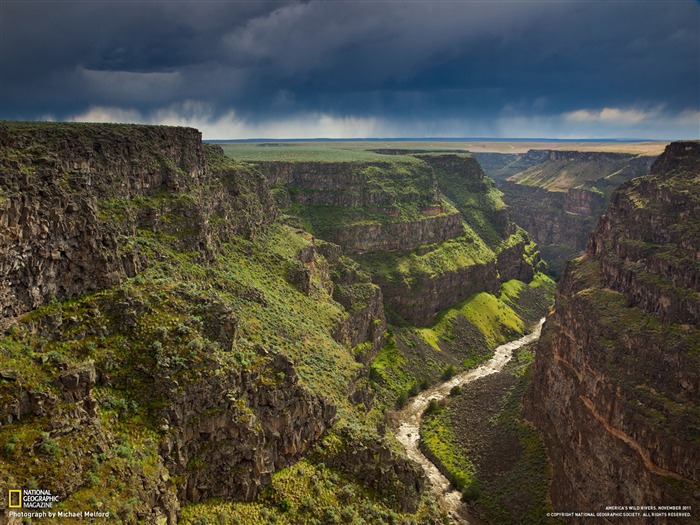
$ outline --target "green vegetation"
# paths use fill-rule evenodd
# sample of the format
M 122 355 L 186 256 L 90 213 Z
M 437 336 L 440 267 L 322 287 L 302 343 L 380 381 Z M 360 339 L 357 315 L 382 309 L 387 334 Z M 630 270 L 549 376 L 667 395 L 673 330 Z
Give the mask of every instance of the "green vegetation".
M 481 417 L 467 416 L 469 422 L 480 429 L 471 429 L 470 433 L 485 436 L 486 442 L 479 442 L 481 438 L 465 440 L 457 432 L 463 432 L 465 417 L 462 396 L 474 388 L 473 384 L 466 385 L 459 394 L 452 395 L 432 410 L 426 412 L 421 430 L 421 445 L 431 457 L 437 459 L 442 470 L 455 487 L 463 491 L 463 500 L 475 506 L 489 523 L 500 525 L 515 523 L 533 524 L 556 523 L 545 514 L 552 511 L 548 504 L 548 488 L 551 471 L 542 440 L 537 432 L 520 418 L 520 405 L 529 376 L 529 372 L 534 354 L 526 349 L 517 353 L 505 372 L 512 378 L 506 381 L 511 386 L 503 392 L 496 386 L 483 386 L 489 378 L 480 379 L 481 389 L 470 398 L 478 405 L 475 411 Z M 481 450 L 480 454 L 471 459 L 470 455 L 473 450 Z M 495 395 L 494 401 L 481 401 L 482 396 L 488 399 Z M 501 460 L 499 454 L 509 459 Z
M 469 226 L 488 247 L 494 250 L 503 239 L 504 228 L 508 222 L 505 213 L 506 207 L 502 199 L 502 193 L 491 179 L 485 178 L 481 169 L 475 160 L 468 158 L 470 162 L 465 161 L 471 176 L 468 176 L 460 170 L 450 170 L 440 166 L 434 166 L 439 188 L 463 215 L 465 221 Z M 420 158 L 431 158 L 425 155 Z
M 391 204 L 391 214 L 372 206 L 347 207 L 332 205 L 321 205 L 293 203 L 285 209 L 286 213 L 300 219 L 302 223 L 310 232 L 319 237 L 331 241 L 335 240 L 342 231 L 353 227 L 376 226 L 386 225 L 401 222 L 413 222 L 431 219 L 436 215 L 429 216 L 423 213 L 420 206 L 415 203 L 400 204 Z M 447 203 L 443 203 L 444 212 L 439 214 L 443 216 L 456 213 L 454 209 Z
M 223 143 L 219 144 L 230 157 L 245 161 L 278 161 L 282 160 L 292 162 L 322 162 L 326 163 L 337 162 L 386 162 L 392 158 L 384 155 L 369 151 L 366 143 L 295 143 L 283 142 L 281 143 Z M 401 155 L 400 160 L 406 162 L 413 162 L 413 157 L 409 155 Z M 375 143 L 372 147 L 376 147 Z
M 496 346 L 523 335 L 534 323 L 538 321 L 551 303 L 554 291 L 554 282 L 544 274 L 538 273 L 529 285 L 515 280 L 504 283 L 499 297 L 483 292 L 471 296 L 457 305 L 440 313 L 429 327 L 392 326 L 384 346 L 372 364 L 370 378 L 378 389 L 379 397 L 387 407 L 393 407 L 396 403 L 400 405 L 418 392 L 422 381 L 432 384 L 445 379 L 445 375 L 450 375 L 477 365 L 490 357 L 492 351 Z
M 295 145 L 299 162 L 349 162 L 350 189 L 324 189 L 325 180 L 277 192 L 290 200 L 280 221 L 264 177 L 250 161 L 273 160 L 241 153 L 234 162 L 213 146 L 204 146 L 210 169 L 193 174 L 163 153 L 167 128 L 86 125 L 45 127 L 18 123 L 24 134 L 45 137 L 47 147 L 19 147 L 4 158 L 25 175 L 36 168 L 50 173 L 61 161 L 54 149 L 71 135 L 70 145 L 103 161 L 99 150 L 112 141 L 147 143 L 129 162 L 141 169 L 167 174 L 173 179 L 131 198 L 113 180 L 89 197 L 99 226 L 116 241 L 116 248 L 100 247 L 108 257 L 135 262 L 131 279 L 115 271 L 114 286 L 77 297 L 60 297 L 18 319 L 0 338 L 0 401 L 10 422 L 0 426 L 0 472 L 10 486 L 41 487 L 67 494 L 58 508 L 111 510 L 117 523 L 135 523 L 149 515 L 154 492 L 171 497 L 207 465 L 198 453 L 208 451 L 207 437 L 177 474 L 162 453 L 186 424 L 194 428 L 223 416 L 259 435 L 264 430 L 254 402 L 236 389 L 238 381 L 257 394 L 292 385 L 312 402 L 337 411 L 332 425 L 307 460 L 276 472 L 271 483 L 254 503 L 207 501 L 183 508 L 184 523 L 437 523 L 440 513 L 426 493 L 416 515 L 400 515 L 392 485 L 385 491 L 374 491 L 330 461 L 357 446 L 381 441 L 391 411 L 421 390 L 487 358 L 494 346 L 525 331 L 551 296 L 551 282 L 539 275 L 530 284 L 508 281 L 497 296 L 481 291 L 440 314 L 431 326 L 417 328 L 402 324 L 390 327 L 383 346 L 367 371 L 358 360 L 372 360 L 372 341 L 351 348 L 341 342 L 349 315 L 364 312 L 379 295 L 367 276 L 415 285 L 451 272 L 489 264 L 493 284 L 499 281 L 493 268 L 498 253 L 522 243 L 526 263 L 534 260 L 534 248 L 520 229 L 504 237 L 491 222 L 504 219 L 502 203 L 489 182 L 474 186 L 475 197 L 466 190 L 450 201 L 439 193 L 433 168 L 422 159 L 401 155 L 394 157 L 355 150 L 313 153 Z M 357 264 L 341 255 L 320 255 L 337 250 L 296 227 L 299 222 L 321 237 L 334 228 L 402 223 L 457 216 L 465 218 L 464 235 L 411 250 L 365 254 Z M 174 408 L 188 394 L 220 384 L 222 401 L 191 412 Z M 55 182 L 67 194 L 86 191 L 79 173 L 60 171 Z M 454 482 L 464 487 L 470 479 L 456 471 Z M 254 146 L 286 155 L 285 146 Z M 187 144 L 197 132 L 177 129 Z M 313 203 L 320 194 L 327 203 Z M 433 406 L 436 418 L 444 410 Z
M 312 242 L 305 233 L 279 223 L 257 225 L 245 235 L 222 237 L 207 256 L 196 248 L 200 233 L 191 230 L 191 209 L 201 205 L 198 187 L 194 192 L 170 193 L 163 191 L 151 196 L 105 199 L 98 204 L 101 221 L 124 234 L 119 248 L 138 255 L 150 264 L 136 276 L 114 287 L 80 297 L 55 301 L 24 316 L 0 340 L 0 358 L 12 381 L 0 380 L 0 398 L 6 407 L 15 402 L 17 384 L 54 406 L 42 417 L 27 417 L 0 427 L 0 445 L 4 460 L 0 470 L 8 483 L 29 488 L 25 481 L 33 478 L 39 487 L 68 493 L 60 508 L 112 510 L 116 522 L 132 523 L 146 512 L 151 496 L 143 491 L 169 476 L 158 449 L 171 430 L 163 422 L 164 412 L 187 387 L 242 371 L 262 386 L 285 382 L 285 374 L 272 366 L 273 355 L 281 354 L 290 358 L 301 385 L 338 408 L 337 422 L 363 433 L 377 431 L 363 426 L 367 408 L 355 405 L 347 398 L 361 367 L 350 349 L 335 341 L 331 335 L 348 314 L 328 293 L 323 270 L 308 269 L 297 255 Z M 80 433 L 55 433 L 53 422 L 68 424 L 74 404 L 64 398 L 57 376 L 65 371 L 95 368 L 99 380 L 92 390 L 99 422 L 74 422 Z M 157 228 L 141 227 L 128 231 L 135 217 L 144 213 L 158 216 Z M 259 427 L 244 397 L 239 399 L 234 416 Z M 349 302 L 373 292 L 361 281 L 344 288 Z M 231 171 L 239 188 L 248 168 L 219 159 L 220 167 Z M 357 515 L 364 499 L 352 499 L 348 505 Z M 203 465 L 193 456 L 185 472 L 195 471 Z M 298 277 L 307 275 L 311 285 L 300 291 Z M 183 485 L 183 476 L 173 477 L 173 488 Z M 231 228 L 231 220 L 224 220 L 219 227 Z M 247 199 L 245 191 L 234 194 L 240 199 Z M 103 451 L 90 457 L 85 451 Z M 214 416 L 206 412 L 192 417 Z M 244 213 L 256 213 L 250 206 Z M 279 502 L 280 513 L 287 506 Z
M 550 302 L 554 289 L 554 282 L 543 274 L 538 273 L 529 285 L 515 279 L 502 284 L 500 297 L 484 292 L 473 295 L 457 305 L 441 313 L 430 328 L 419 329 L 423 338 L 429 340 L 450 340 L 454 338 L 455 325 L 464 320 L 475 326 L 489 348 L 493 348 L 507 341 L 522 335 L 539 318 L 531 316 L 523 318 L 519 313 L 534 310 L 539 313 Z
M 301 263 L 294 257 L 298 248 L 309 241 L 285 226 L 273 226 L 267 234 L 252 242 L 243 240 L 224 246 L 214 264 L 202 264 L 194 254 L 175 252 L 150 233 L 134 239 L 147 253 L 158 254 L 160 260 L 138 276 L 113 289 L 69 301 L 53 303 L 30 314 L 13 329 L 13 335 L 0 339 L 3 367 L 18 371 L 18 381 L 27 388 L 60 397 L 55 381 L 57 370 L 75 368 L 91 363 L 110 380 L 94 389 L 104 434 L 122 437 L 95 466 L 79 450 L 95 450 L 97 436 L 89 432 L 80 440 L 73 435 L 48 437 L 52 417 L 1 426 L 0 439 L 7 462 L 2 463 L 3 477 L 11 481 L 35 477 L 43 488 L 86 485 L 65 500 L 65 508 L 72 508 L 94 497 L 127 522 L 148 499 L 139 495 L 141 480 L 164 470 L 158 451 L 160 409 L 171 401 L 157 394 L 159 377 L 168 377 L 184 387 L 213 373 L 211 361 L 231 372 L 243 368 L 251 373 L 267 364 L 260 347 L 292 357 L 300 382 L 337 405 L 342 418 L 356 419 L 355 409 L 348 401 L 347 390 L 359 367 L 350 350 L 336 343 L 329 334 L 344 312 L 328 297 L 303 295 L 284 279 L 286 267 Z M 217 336 L 216 323 L 222 313 L 237 319 L 237 333 L 230 349 Z M 12 390 L 2 389 L 3 401 L 11 399 Z M 56 322 L 61 322 L 61 332 L 46 329 Z M 139 501 L 130 506 L 126 504 L 132 496 Z M 270 380 L 276 381 L 274 369 L 270 371 Z
M 371 274 L 389 282 L 404 282 L 411 283 L 467 268 L 472 266 L 486 263 L 494 258 L 493 252 L 475 235 L 465 226 L 468 232 L 466 236 L 454 238 L 438 243 L 426 245 L 406 252 L 370 252 L 356 257 L 359 262 L 369 270 Z
M 389 332 L 386 342 L 372 364 L 370 374 L 370 380 L 377 382 L 381 382 L 387 389 L 398 393 L 403 392 L 407 392 L 415 383 L 415 377 L 406 372 L 404 368 L 406 362 L 406 358 L 397 347 L 395 333 Z
M 217 501 L 189 505 L 183 509 L 182 523 L 187 525 L 216 524 L 266 525 L 270 523 L 310 525 L 331 524 L 373 525 L 400 523 L 410 525 L 425 523 L 434 523 L 434 516 L 440 513 L 433 498 L 425 501 L 415 514 L 401 514 L 392 509 L 392 502 L 383 500 L 381 496 L 369 490 L 352 478 L 330 469 L 323 464 L 317 464 L 304 460 L 291 467 L 278 471 L 273 475 L 271 483 L 253 503 L 240 503 Z
M 634 177 L 647 174 L 647 165 L 643 159 L 635 155 L 597 152 L 591 153 L 565 152 L 558 152 L 555 159 L 545 158 L 542 162 L 528 168 L 507 179 L 522 185 L 539 187 L 552 192 L 564 192 L 574 188 L 585 188 L 595 192 L 609 196 L 612 191 L 621 184 Z
M 456 440 L 448 416 L 446 409 L 436 402 L 426 410 L 420 432 L 421 445 L 424 446 L 430 457 L 435 458 L 441 467 L 442 471 L 447 473 L 447 477 L 456 489 L 463 490 L 471 486 L 474 482 L 474 466 L 468 458 L 455 444 Z

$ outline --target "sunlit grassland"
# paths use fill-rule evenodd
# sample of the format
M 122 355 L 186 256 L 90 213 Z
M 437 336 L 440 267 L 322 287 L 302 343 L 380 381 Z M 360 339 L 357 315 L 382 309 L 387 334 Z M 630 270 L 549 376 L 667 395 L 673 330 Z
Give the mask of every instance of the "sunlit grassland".
M 635 141 L 626 142 L 560 141 L 553 142 L 541 141 L 442 141 L 438 139 L 429 141 L 339 141 L 308 141 L 296 142 L 290 141 L 276 142 L 272 140 L 264 142 L 219 143 L 230 156 L 241 160 L 260 161 L 281 160 L 330 162 L 353 161 L 374 161 L 387 156 L 371 151 L 377 149 L 413 150 L 424 151 L 455 151 L 480 153 L 487 152 L 510 154 L 521 154 L 533 149 L 567 151 L 625 153 L 641 155 L 660 155 L 669 142 Z

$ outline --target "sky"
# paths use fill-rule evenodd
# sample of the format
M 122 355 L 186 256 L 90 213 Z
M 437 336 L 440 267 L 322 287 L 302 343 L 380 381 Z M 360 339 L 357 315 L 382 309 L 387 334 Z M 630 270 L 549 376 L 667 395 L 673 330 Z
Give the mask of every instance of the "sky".
M 154 123 L 198 127 L 206 139 L 427 137 L 700 139 L 700 2 L 688 0 L 393 1 L 389 0 L 269 1 L 0 0 L 0 119 Z

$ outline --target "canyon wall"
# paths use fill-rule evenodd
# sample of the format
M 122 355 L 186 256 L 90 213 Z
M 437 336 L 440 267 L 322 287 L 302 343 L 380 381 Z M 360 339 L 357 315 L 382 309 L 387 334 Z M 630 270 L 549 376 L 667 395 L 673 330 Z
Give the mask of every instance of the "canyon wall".
M 214 257 L 217 244 L 237 235 L 255 236 L 277 217 L 265 178 L 250 170 L 222 170 L 215 176 L 206 161 L 200 133 L 195 129 L 151 126 L 50 126 L 13 124 L 0 124 L 0 168 L 4 174 L 0 183 L 0 317 L 12 317 L 43 305 L 50 299 L 59 299 L 109 287 L 137 274 L 149 263 L 137 246 L 126 239 L 140 228 L 170 232 L 184 249 L 200 250 L 203 257 Z
M 516 227 L 493 182 L 486 178 L 477 161 L 472 156 L 449 153 L 432 153 L 408 155 L 403 151 L 388 150 L 393 159 L 386 162 L 257 162 L 260 170 L 266 174 L 285 213 L 296 218 L 318 237 L 336 243 L 368 269 L 373 279 L 382 289 L 384 301 L 393 312 L 411 324 L 428 325 L 438 312 L 455 305 L 470 295 L 483 291 L 497 294 L 501 282 L 518 279 L 529 282 L 541 264 L 534 245 L 523 231 Z
M 499 181 L 499 188 L 504 192 L 503 199 L 511 210 L 514 221 L 528 232 L 539 245 L 543 256 L 554 275 L 560 275 L 567 260 L 578 256 L 585 250 L 587 239 L 606 207 L 612 192 L 616 187 L 630 179 L 647 173 L 655 157 L 618 153 L 541 150 L 532 150 L 524 154 L 515 155 L 482 153 L 475 155 L 484 166 L 488 175 Z
M 700 172 L 700 142 L 678 142 L 670 145 L 654 164 L 649 175 L 631 180 L 613 194 L 609 207 L 596 228 L 584 256 L 569 263 L 557 290 L 555 307 L 545 323 L 524 408 L 527 416 L 544 434 L 553 468 L 553 480 L 550 491 L 555 511 L 604 511 L 608 505 L 690 505 L 695 519 L 700 501 L 700 356 L 700 315 L 699 227 L 700 199 L 697 183 Z M 693 518 L 660 518 L 639 519 L 640 523 L 693 523 Z

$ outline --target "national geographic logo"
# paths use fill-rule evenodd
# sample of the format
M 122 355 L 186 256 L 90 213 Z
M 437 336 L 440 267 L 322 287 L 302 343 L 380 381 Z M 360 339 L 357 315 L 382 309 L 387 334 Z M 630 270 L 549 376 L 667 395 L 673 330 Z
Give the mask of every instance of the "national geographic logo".
M 59 502 L 59 497 L 53 494 L 48 490 L 39 489 L 17 490 L 10 489 L 8 492 L 8 508 L 52 508 L 53 504 Z
M 22 490 L 9 490 L 8 498 L 9 504 L 9 508 L 22 508 Z

